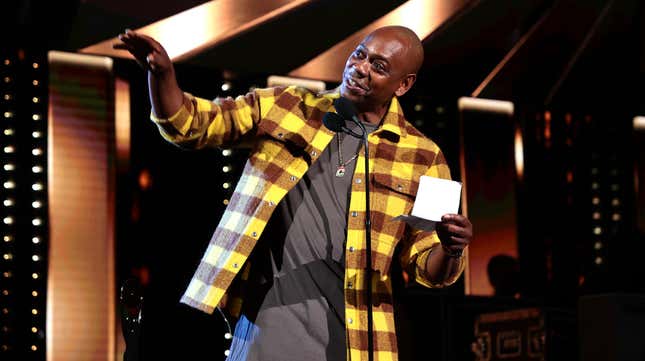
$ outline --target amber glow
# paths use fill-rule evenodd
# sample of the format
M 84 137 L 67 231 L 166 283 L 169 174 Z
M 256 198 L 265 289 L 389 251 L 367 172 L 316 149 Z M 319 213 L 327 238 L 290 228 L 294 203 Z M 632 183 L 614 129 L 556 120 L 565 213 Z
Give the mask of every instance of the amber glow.
M 645 130 L 645 116 L 637 116 L 633 118 L 633 126 L 635 130 Z
M 364 37 L 377 28 L 390 25 L 402 25 L 411 28 L 422 39 L 427 37 L 445 21 L 453 15 L 469 1 L 463 0 L 446 1 L 442 0 L 410 0 L 389 13 L 350 36 L 305 64 L 289 73 L 290 76 L 329 81 L 339 81 L 348 55 Z
M 523 140 L 521 131 L 519 127 L 516 127 L 515 133 L 514 144 L 514 151 L 516 172 L 518 180 L 522 181 L 524 174 L 524 157 Z
M 311 0 L 269 0 L 265 1 L 245 0 L 213 0 L 138 29 L 133 30 L 153 37 L 163 45 L 172 60 L 176 61 L 184 59 L 202 50 L 216 45 L 256 26 L 278 15 L 289 11 L 306 3 Z M 113 49 L 112 44 L 119 42 L 116 36 L 110 39 L 82 49 L 81 52 L 111 56 L 132 58 L 127 52 Z

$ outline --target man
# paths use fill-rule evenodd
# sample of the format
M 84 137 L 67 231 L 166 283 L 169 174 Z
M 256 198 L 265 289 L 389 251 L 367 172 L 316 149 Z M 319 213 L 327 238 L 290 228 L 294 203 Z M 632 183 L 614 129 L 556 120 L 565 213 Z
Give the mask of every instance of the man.
M 444 215 L 435 232 L 420 231 L 392 218 L 411 211 L 421 175 L 449 178 L 450 172 L 440 148 L 405 120 L 397 98 L 404 95 L 414 83 L 423 59 L 423 47 L 417 36 L 406 27 L 392 26 L 378 29 L 365 38 L 348 58 L 339 89 L 321 95 L 296 87 L 260 89 L 239 97 L 210 101 L 182 92 L 177 83 L 171 61 L 161 45 L 149 37 L 126 31 L 114 47 L 130 51 L 147 70 L 153 119 L 165 139 L 184 147 L 233 146 L 243 140 L 253 139 L 254 147 L 241 178 L 196 272 L 181 301 L 209 313 L 228 298 L 226 308 L 238 319 L 229 360 L 368 360 L 367 299 L 372 300 L 374 360 L 396 360 L 397 350 L 392 303 L 390 269 L 394 247 L 401 247 L 401 263 L 408 277 L 427 287 L 441 287 L 452 284 L 462 272 L 464 264 L 461 254 L 472 238 L 472 226 L 466 217 L 456 214 Z M 344 134 L 334 134 L 322 124 L 323 114 L 335 111 L 332 102 L 340 96 L 349 99 L 357 108 L 359 117 L 369 132 L 371 179 L 365 180 L 364 158 L 359 140 Z M 370 186 L 372 222 L 371 298 L 366 298 L 365 207 L 365 186 Z

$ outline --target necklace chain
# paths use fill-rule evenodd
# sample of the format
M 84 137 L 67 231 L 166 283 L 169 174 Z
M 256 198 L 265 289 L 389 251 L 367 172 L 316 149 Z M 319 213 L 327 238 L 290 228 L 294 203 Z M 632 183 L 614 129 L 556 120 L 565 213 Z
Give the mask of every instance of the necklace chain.
M 335 175 L 338 177 L 342 177 L 346 174 L 345 166 L 358 157 L 359 153 L 358 152 L 348 160 L 344 163 L 342 156 L 342 149 L 340 137 L 340 133 L 337 136 L 338 149 L 338 153 L 339 163 L 337 167 L 337 170 Z

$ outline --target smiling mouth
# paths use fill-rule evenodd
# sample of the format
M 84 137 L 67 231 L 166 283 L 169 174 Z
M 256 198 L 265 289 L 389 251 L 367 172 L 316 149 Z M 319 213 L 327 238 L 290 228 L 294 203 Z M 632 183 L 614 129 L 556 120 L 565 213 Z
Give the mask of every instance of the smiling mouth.
M 368 91 L 364 87 L 355 81 L 351 78 L 348 77 L 347 80 L 347 84 L 354 88 L 355 88 L 359 89 L 363 91 Z

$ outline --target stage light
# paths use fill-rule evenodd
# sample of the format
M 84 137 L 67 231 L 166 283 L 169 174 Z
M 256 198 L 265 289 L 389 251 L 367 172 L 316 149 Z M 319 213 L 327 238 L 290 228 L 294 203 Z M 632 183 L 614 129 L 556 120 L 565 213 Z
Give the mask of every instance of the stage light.
M 3 254 L 3 259 L 5 260 L 9 260 L 13 259 L 13 255 L 10 253 L 7 253 Z
M 7 181 L 3 183 L 4 188 L 7 189 L 14 189 L 15 187 L 15 183 L 12 181 Z
M 43 190 L 44 187 L 43 187 L 42 183 L 35 183 L 33 184 L 32 185 L 32 190 L 36 191 L 40 191 Z
M 3 131 L 4 135 L 9 136 L 13 135 L 14 134 L 14 130 L 12 128 L 8 128 Z
M 9 198 L 8 198 L 3 201 L 3 205 L 6 207 L 10 207 L 14 205 L 15 204 L 13 199 Z
M 230 172 L 231 168 L 231 167 L 227 165 L 228 166 L 223 166 L 222 170 L 225 174 L 226 173 Z
M 32 272 L 32 277 L 33 279 L 37 279 L 39 278 L 39 274 L 34 272 L 33 274 Z
M 37 262 L 40 260 L 40 256 L 38 255 L 32 255 L 32 261 Z
M 222 149 L 222 155 L 225 156 L 230 156 L 232 154 L 232 150 L 228 149 L 224 149 L 223 151 Z
M 38 292 L 35 290 L 33 290 L 31 294 L 32 294 L 32 297 L 36 297 L 38 296 Z
M 40 99 L 37 97 L 33 97 L 32 100 L 33 103 L 39 103 Z
M 39 237 L 32 237 L 32 243 L 37 244 L 41 243 L 39 242 L 41 241 Z
M 39 218 L 34 218 L 32 221 L 32 225 L 37 226 L 43 225 L 42 224 L 42 220 Z
M 14 220 L 13 217 L 9 216 L 3 219 L 3 223 L 7 224 L 8 225 L 13 224 Z
M 621 220 L 621 215 L 619 213 L 615 213 L 613 214 L 612 215 L 612 220 L 616 222 Z
M 32 208 L 33 208 L 37 209 L 42 207 L 42 202 L 37 200 L 32 202 Z
M 12 95 L 8 93 L 4 95 L 4 100 L 8 100 L 7 101 L 12 99 Z
M 602 234 L 602 228 L 600 227 L 594 227 L 593 232 L 596 235 L 598 235 Z
M 611 202 L 611 205 L 615 207 L 619 206 L 621 202 L 620 203 L 620 199 L 616 198 L 613 198 Z
M 39 68 L 39 64 L 36 62 L 35 61 L 32 65 L 32 66 L 34 69 L 38 69 Z
M 5 111 L 7 112 L 4 112 L 4 117 L 7 118 L 11 118 L 13 117 L 13 113 L 9 111 Z
M 9 235 L 4 235 L 3 237 L 3 241 L 7 243 L 11 242 L 13 241 L 13 237 Z
M 32 83 L 33 86 L 37 86 L 39 85 L 39 81 L 37 80 L 33 80 Z
M 39 148 L 34 148 L 33 150 L 32 148 L 32 153 L 34 156 L 38 156 L 43 154 L 43 150 Z
M 12 146 L 6 146 L 3 148 L 4 152 L 5 153 L 10 154 L 15 152 L 15 148 Z
M 597 265 L 601 265 L 603 262 L 603 258 L 601 257 L 596 257 L 595 260 L 595 264 Z
M 7 76 L 8 77 L 4 77 L 4 82 L 6 83 L 10 83 L 12 79 L 11 78 Z
M 38 114 L 33 114 L 32 117 L 33 120 L 36 121 L 40 120 L 41 118 L 42 117 Z
M 6 171 L 11 171 L 15 170 L 15 165 L 11 163 L 8 163 L 3 165 L 3 169 Z
M 222 185 L 224 189 L 229 189 L 230 187 L 230 183 L 226 182 L 224 183 L 222 184 L 224 185 Z

